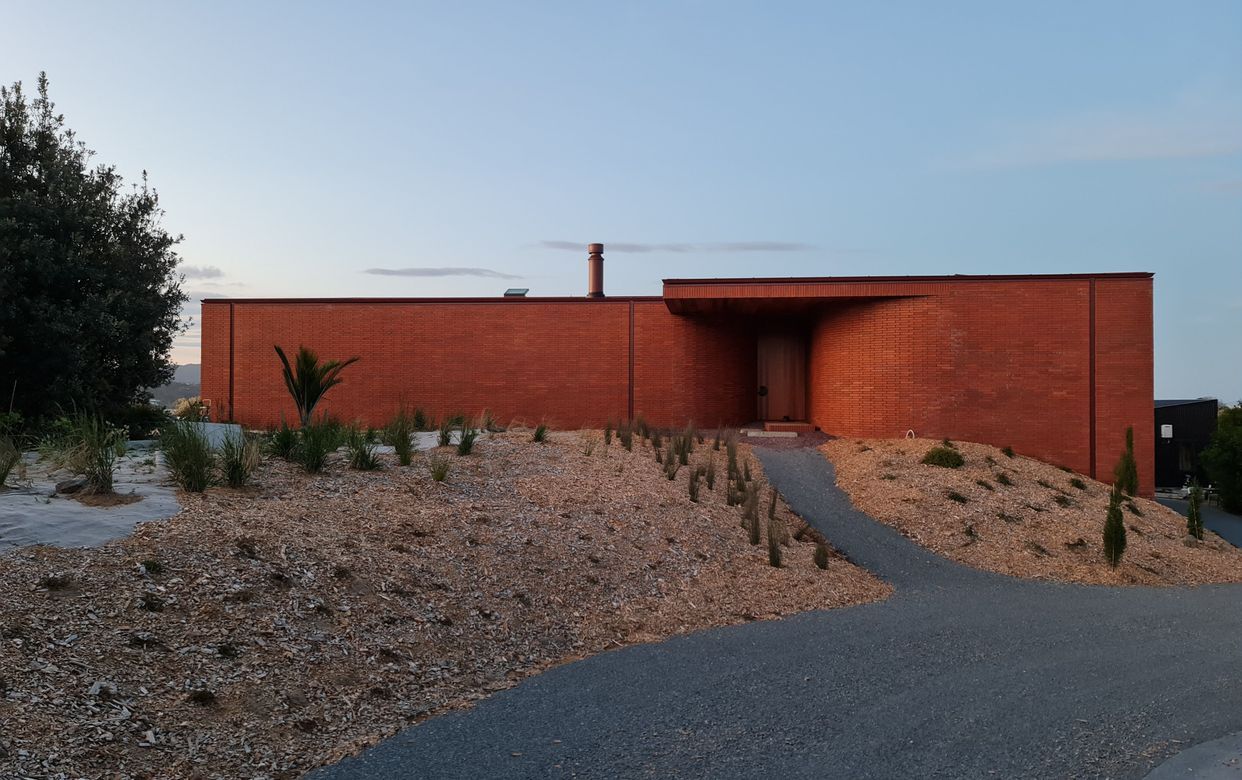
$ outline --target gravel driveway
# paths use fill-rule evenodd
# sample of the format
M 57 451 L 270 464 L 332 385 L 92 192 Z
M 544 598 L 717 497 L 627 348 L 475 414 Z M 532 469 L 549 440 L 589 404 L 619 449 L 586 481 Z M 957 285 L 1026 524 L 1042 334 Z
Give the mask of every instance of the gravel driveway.
M 816 450 L 757 450 L 769 478 L 792 506 L 853 560 L 893 583 L 897 593 L 885 602 L 691 634 L 658 644 L 631 647 L 556 668 L 482 702 L 471 711 L 434 718 L 350 759 L 311 774 L 316 778 L 565 777 L 858 778 L 939 777 L 1141 777 L 1164 758 L 1190 745 L 1242 730 L 1242 586 L 1211 586 L 1194 589 L 1106 588 L 1022 581 L 965 568 L 933 555 L 855 510 L 835 486 L 831 466 Z

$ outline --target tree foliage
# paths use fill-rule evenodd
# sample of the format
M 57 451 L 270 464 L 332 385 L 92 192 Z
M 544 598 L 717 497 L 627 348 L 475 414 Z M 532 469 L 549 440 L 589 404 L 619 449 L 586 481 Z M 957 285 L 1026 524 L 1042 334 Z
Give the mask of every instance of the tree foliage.
M 1114 483 L 1110 493 L 1106 522 L 1104 528 L 1103 539 L 1105 556 L 1110 566 L 1117 567 L 1126 549 L 1126 530 L 1121 508 L 1123 497 L 1121 487 Z
M 128 188 L 112 166 L 90 164 L 94 153 L 76 138 L 50 100 L 46 75 L 39 74 L 37 96 L 29 100 L 20 83 L 0 88 L 0 302 L 0 407 L 7 411 L 10 403 L 29 420 L 77 407 L 107 412 L 125 407 L 145 389 L 166 383 L 173 374 L 168 352 L 181 327 L 179 316 L 184 300 L 174 247 L 180 240 L 160 227 L 162 213 L 156 192 L 148 187 L 145 171 L 141 185 Z
M 1222 509 L 1237 514 L 1242 514 L 1242 401 L 1236 406 L 1223 408 L 1218 416 L 1217 427 L 1208 446 L 1203 452 L 1201 457 L 1208 473 L 1219 492 Z
M 321 362 L 315 352 L 304 346 L 300 347 L 292 365 L 281 347 L 276 344 L 275 349 L 282 364 L 282 372 L 286 386 L 297 407 L 302 427 L 309 428 L 314 409 L 329 389 L 341 383 L 340 373 L 349 365 L 358 361 L 359 357 L 353 357 L 344 361 L 332 360 Z

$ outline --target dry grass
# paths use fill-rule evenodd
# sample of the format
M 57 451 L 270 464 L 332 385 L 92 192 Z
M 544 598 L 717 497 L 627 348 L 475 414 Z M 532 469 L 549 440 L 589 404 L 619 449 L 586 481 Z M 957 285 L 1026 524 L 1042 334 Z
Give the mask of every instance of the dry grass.
M 940 442 L 917 440 L 834 440 L 821 447 L 836 467 L 838 483 L 861 510 L 901 531 L 916 542 L 963 564 L 1016 576 L 1094 584 L 1189 585 L 1242 581 L 1242 552 L 1211 533 L 1201 543 L 1187 536 L 1185 517 L 1152 501 L 1136 498 L 1124 514 L 1129 545 L 1118 569 L 1109 568 L 1103 555 L 1103 528 L 1107 513 L 1109 486 L 1019 454 L 1008 458 L 1003 451 L 986 445 L 955 442 L 966 463 L 955 470 L 922 464 L 920 460 Z
M 889 587 L 835 555 L 826 571 L 815 567 L 815 541 L 805 534 L 785 549 L 783 568 L 769 567 L 765 549 L 748 545 L 738 508 L 724 506 L 724 484 L 689 501 L 686 468 L 669 482 L 645 445 L 604 448 L 584 458 L 581 435 L 553 433 L 540 445 L 526 432 L 481 439 L 472 458 L 455 458 L 448 481 L 437 484 L 425 467 L 400 467 L 390 458 L 381 472 L 350 471 L 339 455 L 331 455 L 323 473 L 310 474 L 279 460 L 264 463 L 247 492 L 219 488 L 181 496 L 186 508 L 170 521 L 145 524 L 130 538 L 88 552 L 33 547 L 0 559 L 0 662 L 9 690 L 0 703 L 0 776 L 295 777 L 442 710 L 467 705 L 554 664 L 613 648 L 714 626 L 881 599 Z M 780 502 L 775 515 L 792 530 L 802 525 Z

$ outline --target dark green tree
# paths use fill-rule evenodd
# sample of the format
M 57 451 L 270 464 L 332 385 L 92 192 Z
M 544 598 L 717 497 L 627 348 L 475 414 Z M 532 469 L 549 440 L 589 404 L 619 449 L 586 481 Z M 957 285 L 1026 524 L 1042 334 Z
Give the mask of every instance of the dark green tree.
M 1203 540 L 1204 530 L 1201 507 L 1203 494 L 1198 482 L 1194 482 L 1190 491 L 1187 521 L 1187 529 L 1189 534 L 1199 540 Z
M 1125 437 L 1126 447 L 1118 462 L 1114 472 L 1115 480 L 1125 494 L 1135 496 L 1138 492 L 1138 482 L 1137 463 L 1134 452 L 1134 440 L 1133 427 L 1127 427 Z
M 1116 567 L 1119 563 L 1126 548 L 1126 531 L 1121 506 L 1123 499 L 1122 491 L 1119 485 L 1114 484 L 1110 493 L 1109 504 L 1103 536 L 1105 557 L 1111 566 Z
M 112 166 L 90 164 L 94 153 L 75 137 L 49 98 L 47 77 L 40 73 L 36 97 L 29 100 L 20 83 L 0 88 L 0 380 L 3 411 L 11 405 L 28 420 L 75 408 L 93 409 L 108 414 L 139 398 L 144 388 L 165 384 L 173 374 L 168 354 L 174 337 L 181 331 L 180 312 L 184 300 L 174 247 L 181 239 L 160 227 L 162 213 L 156 192 L 148 187 L 145 171 L 141 185 L 127 188 Z
M 1218 416 L 1217 427 L 1207 448 L 1203 451 L 1201 459 L 1220 496 L 1221 507 L 1229 512 L 1242 515 L 1242 401 L 1236 406 L 1223 408 Z

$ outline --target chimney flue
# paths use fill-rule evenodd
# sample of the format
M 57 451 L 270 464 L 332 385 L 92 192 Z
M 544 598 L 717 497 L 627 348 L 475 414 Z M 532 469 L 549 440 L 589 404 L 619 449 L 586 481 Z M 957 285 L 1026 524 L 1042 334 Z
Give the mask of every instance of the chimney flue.
M 603 283 L 603 243 L 594 243 L 587 246 L 588 254 L 588 298 L 604 298 Z

